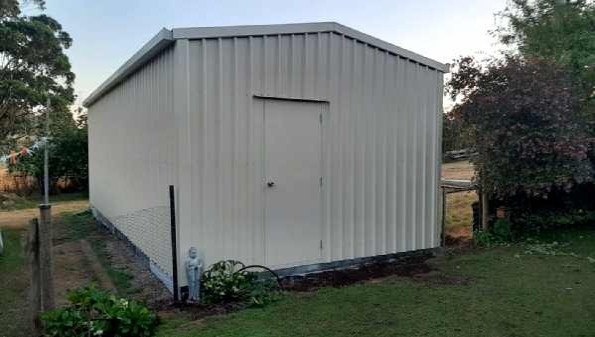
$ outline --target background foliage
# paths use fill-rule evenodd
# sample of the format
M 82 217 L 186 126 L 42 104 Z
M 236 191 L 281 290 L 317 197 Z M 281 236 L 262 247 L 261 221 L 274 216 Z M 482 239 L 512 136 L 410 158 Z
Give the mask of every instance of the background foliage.
M 463 97 L 451 112 L 473 126 L 475 144 L 478 154 L 474 159 L 482 188 L 486 192 L 498 197 L 510 196 L 522 192 L 532 195 L 544 196 L 555 186 L 567 187 L 592 180 L 593 169 L 588 157 L 590 139 L 577 111 L 579 101 L 574 93 L 572 80 L 565 68 L 551 61 L 540 59 L 524 59 L 517 57 L 508 57 L 503 60 L 495 60 L 482 66 L 470 58 L 463 58 L 458 61 L 456 71 L 449 83 L 449 92 L 452 97 Z
M 52 190 L 59 178 L 68 178 L 74 180 L 76 186 L 79 186 L 82 190 L 86 190 L 88 186 L 88 132 L 86 120 L 84 116 L 76 122 L 72 121 L 67 123 L 57 123 L 52 127 L 51 136 L 48 146 L 49 148 L 49 161 L 50 185 Z M 25 174 L 36 177 L 41 193 L 43 184 L 43 167 L 44 163 L 42 146 L 27 156 L 20 156 L 17 162 L 8 166 L 10 172 L 14 173 L 16 172 Z
M 29 16 L 23 14 L 21 5 L 18 0 L 1 0 L 0 5 L 0 143 L 4 144 L 8 141 L 37 134 L 39 129 L 36 119 L 39 115 L 41 106 L 46 104 L 46 99 L 50 99 L 53 113 L 52 120 L 59 120 L 71 118 L 69 107 L 74 102 L 74 97 L 72 85 L 75 77 L 71 70 L 70 62 L 64 52 L 71 45 L 72 40 L 57 21 L 44 14 Z M 44 1 L 25 1 L 23 5 L 32 5 L 44 10 Z
M 595 118 L 595 30 L 595 2 L 588 0 L 574 0 L 570 1 L 552 0 L 513 0 L 510 6 L 499 15 L 505 19 L 505 24 L 498 29 L 499 40 L 505 45 L 515 47 L 520 55 L 530 58 L 535 57 L 546 59 L 567 68 L 577 86 L 576 94 L 581 98 L 581 110 L 588 116 L 591 121 Z

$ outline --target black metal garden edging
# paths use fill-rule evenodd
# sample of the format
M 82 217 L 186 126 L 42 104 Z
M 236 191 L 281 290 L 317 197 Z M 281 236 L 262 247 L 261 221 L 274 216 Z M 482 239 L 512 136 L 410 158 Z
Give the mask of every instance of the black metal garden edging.
M 234 273 L 238 273 L 248 270 L 246 269 L 258 268 L 262 269 L 268 272 L 274 276 L 280 289 L 283 290 L 283 287 L 281 279 L 276 272 L 269 268 L 265 266 L 261 265 L 247 265 L 249 266 L 244 266 Z
M 171 237 L 172 259 L 172 282 L 174 301 L 179 302 L 178 276 L 177 255 L 177 242 L 176 227 L 175 204 L 175 195 L 174 186 L 170 184 L 169 189 L 170 208 L 171 230 Z

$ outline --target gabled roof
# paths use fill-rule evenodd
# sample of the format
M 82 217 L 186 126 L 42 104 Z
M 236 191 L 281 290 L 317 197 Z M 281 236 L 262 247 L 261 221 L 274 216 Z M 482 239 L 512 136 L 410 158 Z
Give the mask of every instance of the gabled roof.
M 176 28 L 169 30 L 164 28 L 138 51 L 113 74 L 84 100 L 83 105 L 87 108 L 147 62 L 154 56 L 179 39 L 193 39 L 273 35 L 315 33 L 331 32 L 349 37 L 435 69 L 445 73 L 449 71 L 449 66 L 358 31 L 335 22 L 317 22 L 315 23 L 281 24 L 271 25 L 256 25 L 188 28 Z

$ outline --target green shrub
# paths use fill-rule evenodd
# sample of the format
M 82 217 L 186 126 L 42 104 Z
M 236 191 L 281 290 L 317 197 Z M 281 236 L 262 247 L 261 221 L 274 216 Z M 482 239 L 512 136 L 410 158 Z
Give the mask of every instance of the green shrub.
M 238 261 L 230 260 L 226 260 L 215 263 L 203 273 L 202 280 L 202 297 L 205 303 L 212 304 L 239 301 L 247 301 L 250 306 L 262 306 L 275 300 L 279 297 L 279 293 L 275 283 L 269 279 L 260 279 L 256 273 L 243 270 L 244 264 Z
M 595 224 L 595 211 L 578 209 L 572 210 L 557 210 L 534 212 L 527 212 L 521 213 L 513 219 L 513 223 L 514 231 L 524 234 L 536 234 L 545 230 L 568 227 L 591 225 Z
M 249 305 L 256 307 L 261 307 L 273 302 L 277 301 L 281 296 L 281 292 L 280 292 L 276 283 L 276 280 L 266 279 L 261 280 L 261 279 L 256 278 L 252 281 L 248 297 Z
M 500 240 L 490 232 L 489 231 L 485 231 L 477 230 L 479 231 L 474 231 L 473 236 L 473 241 L 474 245 L 482 247 L 489 247 L 495 244 L 500 243 Z
M 497 219 L 494 223 L 492 227 L 492 234 L 497 238 L 503 241 L 510 241 L 512 238 L 512 229 L 511 222 L 505 219 Z
M 48 311 L 42 315 L 42 320 L 46 322 L 45 333 L 49 336 L 118 336 L 147 337 L 154 336 L 158 320 L 156 314 L 152 313 L 147 307 L 135 301 L 119 298 L 106 292 L 97 290 L 93 285 L 73 291 L 68 294 L 68 299 L 71 304 L 67 307 Z

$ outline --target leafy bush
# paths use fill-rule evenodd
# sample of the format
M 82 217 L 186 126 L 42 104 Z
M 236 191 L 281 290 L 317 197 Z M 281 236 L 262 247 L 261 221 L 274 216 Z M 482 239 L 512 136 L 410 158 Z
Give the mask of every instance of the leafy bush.
M 512 229 L 511 222 L 505 219 L 497 219 L 494 223 L 492 227 L 492 231 L 493 235 L 500 239 L 504 241 L 510 241 L 512 238 Z
M 204 293 L 203 299 L 209 303 L 216 303 L 239 300 L 244 297 L 250 286 L 250 275 L 246 272 L 237 272 L 245 266 L 242 262 L 231 260 L 226 260 L 215 263 L 203 273 L 202 280 L 202 289 Z
M 256 307 L 261 307 L 276 301 L 281 297 L 281 293 L 275 280 L 267 279 L 260 279 L 256 278 L 252 281 L 248 297 L 249 305 Z
M 483 247 L 489 247 L 495 244 L 500 243 L 500 240 L 490 232 L 488 231 L 484 231 L 478 230 L 473 233 L 473 242 L 476 246 Z
M 48 336 L 102 336 L 129 336 L 142 337 L 153 336 L 158 322 L 157 316 L 145 306 L 137 302 L 118 297 L 103 291 L 97 290 L 93 285 L 73 291 L 68 294 L 68 299 L 71 304 L 67 307 L 48 311 L 41 316 L 46 323 L 45 332 Z
M 580 102 L 568 69 L 554 62 L 537 58 L 525 58 L 508 56 L 503 59 L 495 59 L 482 64 L 469 57 L 462 58 L 457 63 L 448 86 L 448 92 L 453 100 L 457 102 L 450 114 L 466 123 L 472 132 L 473 143 L 478 155 L 472 158 L 482 191 L 491 198 L 501 199 L 522 193 L 539 197 L 547 196 L 553 188 L 570 189 L 574 186 L 593 180 L 595 170 L 588 156 L 592 141 L 583 116 L 579 112 Z
M 575 209 L 573 210 L 549 210 L 537 212 L 536 211 L 532 212 L 521 213 L 513 219 L 514 230 L 521 233 L 528 234 L 535 234 L 547 230 L 565 227 L 590 225 L 595 224 L 595 211 L 589 210 Z
M 248 301 L 249 305 L 258 306 L 265 305 L 277 299 L 279 295 L 275 283 L 267 279 L 260 279 L 256 273 L 244 270 L 240 270 L 246 266 L 241 262 L 232 260 L 226 260 L 215 263 L 203 273 L 202 280 L 202 297 L 206 303 L 210 304 L 239 301 Z

